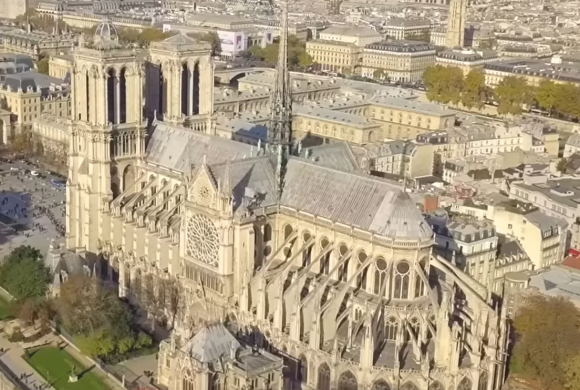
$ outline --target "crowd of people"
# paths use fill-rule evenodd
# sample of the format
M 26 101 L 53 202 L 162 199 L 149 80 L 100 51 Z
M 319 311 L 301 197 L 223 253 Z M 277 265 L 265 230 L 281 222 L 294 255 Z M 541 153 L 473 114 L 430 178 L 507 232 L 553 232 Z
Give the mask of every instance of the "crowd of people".
M 10 186 L 10 193 L 5 190 L 1 190 L 0 207 L 0 213 L 9 218 L 15 222 L 20 222 L 21 219 L 26 219 L 31 212 L 33 219 L 46 215 L 57 233 L 62 237 L 65 235 L 66 229 L 64 223 L 55 214 L 55 208 L 62 206 L 56 213 L 61 212 L 61 217 L 65 216 L 64 201 L 42 202 L 44 204 L 36 204 L 30 198 L 30 194 L 14 194 L 22 190 Z M 29 231 L 23 230 L 20 224 L 16 224 L 12 227 L 17 234 L 24 234 L 29 238 L 34 231 L 44 232 L 47 228 L 40 223 L 35 222 L 29 227 Z M 43 188 L 41 182 L 35 181 L 33 187 L 33 193 L 41 195 L 37 200 L 45 199 L 50 196 L 52 191 L 57 191 L 57 189 L 51 188 Z M 24 191 L 26 191 L 28 182 L 22 177 L 17 178 L 24 186 Z M 32 212 L 30 208 L 34 203 Z

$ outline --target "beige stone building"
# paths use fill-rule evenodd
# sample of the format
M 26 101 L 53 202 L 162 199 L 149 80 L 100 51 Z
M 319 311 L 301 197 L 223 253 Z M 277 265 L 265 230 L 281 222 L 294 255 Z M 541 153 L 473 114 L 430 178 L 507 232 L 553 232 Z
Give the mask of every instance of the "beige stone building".
M 524 78 L 530 86 L 538 86 L 543 80 L 549 80 L 555 83 L 572 83 L 580 86 L 580 70 L 576 64 L 572 63 L 572 66 L 564 66 L 562 63 L 562 58 L 558 56 L 553 56 L 549 62 L 545 59 L 533 59 L 523 58 L 492 62 L 485 65 L 485 79 L 486 85 L 494 88 L 506 77 L 517 77 Z
M 488 50 L 482 50 L 476 51 L 468 49 L 456 50 L 448 50 L 437 53 L 436 60 L 436 65 L 456 67 L 462 70 L 465 76 L 472 70 L 479 70 L 483 73 L 484 64 L 498 60 L 498 56 L 494 51 Z
M 383 71 L 381 78 L 392 81 L 409 82 L 413 82 L 421 80 L 425 69 L 435 64 L 435 48 L 431 45 L 427 43 L 414 41 L 391 41 L 389 40 L 375 43 L 368 45 L 364 48 L 362 56 L 361 75 L 372 78 L 376 77 L 376 71 Z
M 386 38 L 390 38 L 400 40 L 411 39 L 415 36 L 419 36 L 421 35 L 428 36 L 431 29 L 431 23 L 429 19 L 415 18 L 408 18 L 392 17 L 388 19 L 383 27 L 383 31 L 386 35 Z
M 30 32 L 10 27 L 0 27 L 0 46 L 5 52 L 30 55 L 33 59 L 38 60 L 41 55 L 52 54 L 57 54 L 68 51 L 74 47 L 76 39 L 73 35 L 65 34 L 48 34 L 41 31 L 34 31 Z
M 67 75 L 71 75 L 72 71 L 73 57 L 69 54 L 55 54 L 50 56 L 49 61 L 49 75 L 56 78 L 62 79 L 64 80 Z
M 380 41 L 384 39 L 384 35 L 371 28 L 359 26 L 332 26 L 320 32 L 319 38 L 322 40 L 328 40 L 354 44 L 358 46 L 363 47 L 369 44 Z
M 455 121 L 455 112 L 438 105 L 385 97 L 379 97 L 374 99 L 370 104 L 368 116 L 382 125 L 383 133 L 383 138 L 394 139 L 403 139 L 412 140 L 416 139 L 418 135 L 435 130 L 442 130 L 453 126 Z
M 69 167 L 67 186 L 67 248 L 98 260 L 99 271 L 117 285 L 121 296 L 149 311 L 148 318 L 162 323 L 172 316 L 167 304 L 157 311 L 147 306 L 145 290 L 167 299 L 177 295 L 174 331 L 159 351 L 159 382 L 170 390 L 215 389 L 290 389 L 345 390 L 398 388 L 408 390 L 499 390 L 504 380 L 508 331 L 507 314 L 488 302 L 489 291 L 451 264 L 432 254 L 433 233 L 409 195 L 394 184 L 361 172 L 348 158 L 309 159 L 292 156 L 278 163 L 266 149 L 218 137 L 210 119 L 213 78 L 209 47 L 192 41 L 169 39 L 150 51 L 151 63 L 143 61 L 141 53 L 119 46 L 109 24 L 92 41 L 74 53 L 72 86 L 73 104 L 70 124 Z M 153 101 L 155 119 L 148 122 L 142 116 L 143 87 L 159 89 L 160 73 L 163 77 L 157 103 Z M 227 323 L 223 325 L 203 325 L 206 321 Z M 194 88 L 187 83 L 193 72 Z M 457 318 L 458 309 L 467 315 Z M 241 339 L 253 349 L 242 347 Z
M 414 180 L 423 177 L 431 176 L 433 174 L 434 158 L 434 149 L 433 145 L 427 144 L 421 144 L 409 141 L 404 141 L 398 140 L 389 142 L 368 144 L 362 148 L 356 148 L 355 151 L 359 156 L 359 160 L 366 161 L 365 165 L 369 170 L 395 176 L 399 178 Z
M 435 232 L 436 252 L 470 276 L 483 285 L 491 285 L 494 278 L 494 270 L 498 247 L 498 238 L 493 223 L 488 220 L 479 220 L 465 216 L 449 216 L 446 212 L 440 213 L 434 212 L 427 215 L 426 219 Z
M 315 63 L 318 64 L 321 70 L 343 73 L 354 73 L 357 67 L 359 66 L 362 59 L 362 48 L 353 43 L 325 40 L 315 40 L 306 42 L 306 51 L 312 58 Z
M 534 269 L 546 268 L 550 266 L 561 262 L 565 256 L 568 224 L 564 220 L 543 214 L 538 208 L 529 203 L 513 202 L 508 204 L 496 205 L 493 217 L 494 224 L 498 232 L 517 239 L 521 244 L 529 257 Z
M 329 109 L 312 106 L 313 105 L 299 106 L 295 105 L 293 112 L 293 120 L 292 124 L 293 138 L 297 140 L 301 140 L 307 144 L 312 143 L 314 138 L 326 142 L 332 140 L 342 140 L 350 143 L 359 145 L 381 140 L 381 125 L 365 117 Z
M 0 84 L 0 108 L 11 114 L 3 118 L 2 141 L 5 144 L 9 143 L 12 137 L 24 131 L 31 131 L 34 124 L 38 122 L 42 114 L 63 118 L 69 118 L 71 114 L 70 101 L 70 88 L 63 80 L 31 71 L 7 75 Z

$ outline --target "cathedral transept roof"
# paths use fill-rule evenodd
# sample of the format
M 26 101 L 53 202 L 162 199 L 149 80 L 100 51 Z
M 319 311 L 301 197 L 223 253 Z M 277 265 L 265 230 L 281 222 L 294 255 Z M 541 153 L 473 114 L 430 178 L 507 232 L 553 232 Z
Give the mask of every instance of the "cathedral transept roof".
M 184 352 L 197 361 L 203 363 L 208 363 L 218 361 L 225 356 L 230 356 L 231 351 L 239 348 L 240 344 L 236 338 L 230 333 L 224 325 L 220 323 L 210 325 L 206 326 L 199 331 L 192 339 L 187 342 L 183 349 Z

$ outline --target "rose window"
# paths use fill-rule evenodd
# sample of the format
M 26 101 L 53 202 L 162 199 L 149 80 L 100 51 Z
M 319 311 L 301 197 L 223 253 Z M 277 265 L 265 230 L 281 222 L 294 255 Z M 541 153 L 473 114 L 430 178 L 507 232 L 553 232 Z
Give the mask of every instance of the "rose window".
M 210 202 L 210 192 L 208 187 L 204 185 L 204 186 L 199 187 L 197 191 L 197 202 L 203 205 L 208 205 Z
M 186 254 L 198 261 L 203 262 L 212 266 L 217 267 L 218 261 L 219 239 L 217 229 L 210 219 L 202 215 L 198 214 L 189 219 L 187 227 L 187 241 Z

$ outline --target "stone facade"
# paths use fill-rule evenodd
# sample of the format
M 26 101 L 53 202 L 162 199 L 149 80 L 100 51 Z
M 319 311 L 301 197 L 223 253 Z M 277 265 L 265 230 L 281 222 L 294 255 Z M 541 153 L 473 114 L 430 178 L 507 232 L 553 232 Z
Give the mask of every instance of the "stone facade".
M 488 290 L 445 260 L 432 254 L 433 232 L 407 193 L 393 183 L 361 173 L 353 165 L 335 163 L 341 159 L 313 161 L 292 155 L 278 163 L 267 150 L 216 136 L 211 124 L 213 71 L 209 48 L 198 42 L 169 40 L 147 53 L 120 48 L 111 25 L 103 27 L 93 41 L 74 52 L 68 176 L 67 187 L 67 246 L 97 260 L 99 274 L 118 286 L 120 295 L 137 304 L 152 322 L 174 324 L 171 340 L 163 344 L 159 354 L 159 382 L 171 390 L 259 388 L 310 389 L 499 390 L 504 380 L 508 329 L 505 310 L 500 310 Z M 230 370 L 244 370 L 247 346 L 253 346 L 252 354 L 263 363 L 263 370 L 236 377 Z M 217 341 L 209 349 L 219 354 L 199 354 L 199 347 L 207 337 Z M 228 323 L 237 330 L 203 325 L 216 322 Z M 284 361 L 283 379 L 278 377 L 281 367 L 274 354 Z M 143 108 L 143 82 L 150 107 Z M 143 111 L 155 114 L 151 122 L 143 120 Z M 199 68 L 192 87 L 189 76 Z M 228 344 L 232 354 L 224 354 Z

